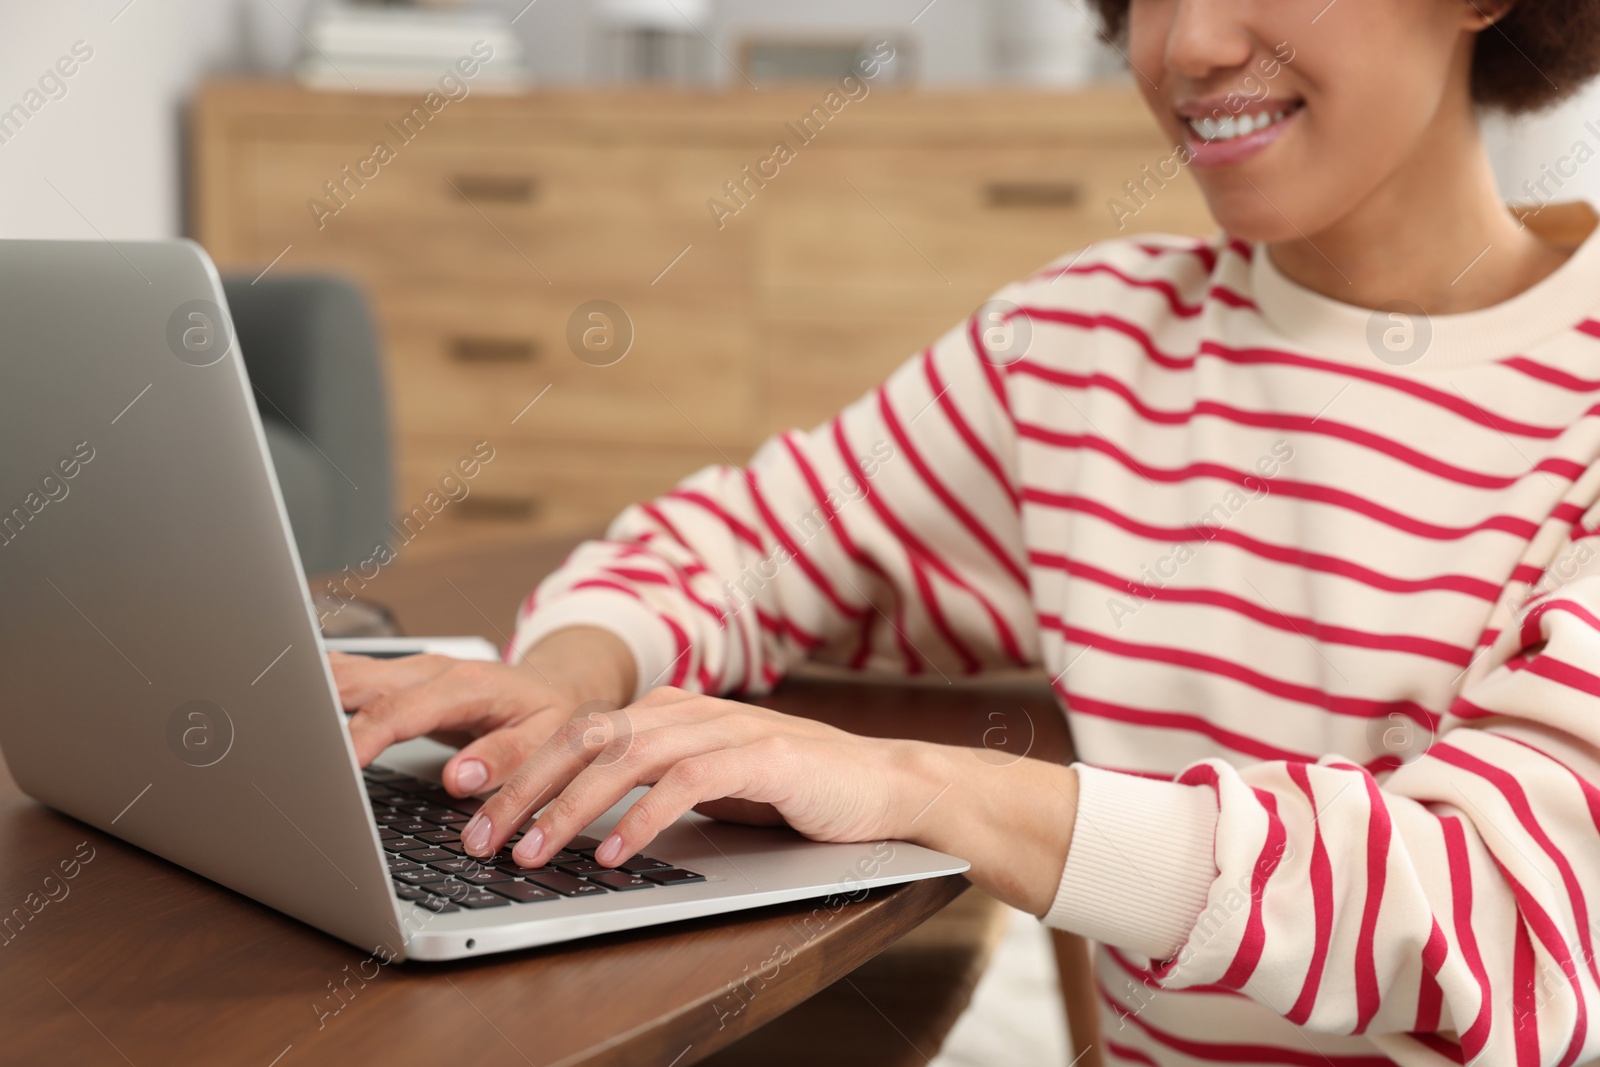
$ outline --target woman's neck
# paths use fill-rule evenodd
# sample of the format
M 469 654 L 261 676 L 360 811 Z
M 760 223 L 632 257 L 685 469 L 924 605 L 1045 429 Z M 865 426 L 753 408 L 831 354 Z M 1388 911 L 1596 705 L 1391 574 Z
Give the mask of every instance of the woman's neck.
M 1351 213 L 1318 233 L 1271 245 L 1270 254 L 1281 272 L 1304 287 L 1348 304 L 1375 309 L 1398 301 L 1415 305 L 1432 315 L 1455 314 L 1494 306 L 1526 290 L 1556 270 L 1572 251 L 1545 242 L 1518 220 L 1502 203 L 1474 115 L 1467 107 L 1449 121 L 1436 122 L 1408 160 Z

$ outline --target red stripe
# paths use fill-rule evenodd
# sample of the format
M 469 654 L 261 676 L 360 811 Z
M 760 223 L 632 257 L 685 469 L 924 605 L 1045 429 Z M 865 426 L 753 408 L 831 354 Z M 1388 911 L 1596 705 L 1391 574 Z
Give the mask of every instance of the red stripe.
M 1285 1016 L 1298 1026 L 1306 1023 L 1313 1012 L 1330 947 L 1334 904 L 1334 893 L 1331 865 L 1318 818 L 1313 824 L 1313 846 L 1309 869 L 1314 924 L 1312 956 L 1298 999 Z M 1316 799 L 1306 766 L 1290 762 L 1285 769 L 1306 798 L 1313 812 L 1317 811 Z
M 1128 385 L 1106 373 L 1079 374 L 1063 371 L 1024 358 L 1013 365 L 1012 373 L 1086 391 L 1098 388 L 1113 393 L 1126 402 L 1142 420 L 1161 425 L 1187 425 L 1199 417 L 1212 417 L 1243 426 L 1323 435 L 1351 443 L 1448 481 L 1478 488 L 1504 489 L 1533 475 L 1551 473 L 1573 482 L 1583 473 L 1583 465 L 1562 457 L 1545 457 L 1527 471 L 1510 475 L 1499 475 L 1470 470 L 1422 453 L 1400 441 L 1324 417 L 1269 411 L 1250 411 L 1212 400 L 1198 400 L 1190 408 L 1169 411 L 1152 408 Z
M 1267 675 L 1241 664 L 1219 657 L 1184 649 L 1122 641 L 1105 634 L 1073 626 L 1056 616 L 1040 614 L 1040 626 L 1059 632 L 1070 640 L 1109 654 L 1131 659 L 1168 664 L 1222 677 L 1287 700 L 1319 708 L 1337 714 L 1366 719 L 1383 718 L 1397 712 L 1435 730 L 1441 718 L 1438 714 L 1411 700 L 1379 700 L 1334 694 Z
M 1197 258 L 1203 271 L 1208 275 L 1215 272 L 1218 261 L 1217 251 L 1203 240 L 1196 240 L 1182 245 L 1168 246 L 1150 243 L 1134 243 L 1133 246 L 1151 257 L 1170 257 L 1178 255 L 1192 255 Z
M 1376 929 L 1387 877 L 1387 866 L 1392 830 L 1391 818 L 1381 791 L 1372 776 L 1363 774 L 1363 780 L 1369 800 L 1369 812 L 1365 864 L 1367 891 L 1357 944 L 1354 964 L 1357 1005 L 1357 1021 L 1353 1033 L 1365 1033 L 1380 1007 L 1381 997 L 1376 968 L 1375 953 Z
M 982 339 L 977 316 L 973 315 L 968 322 L 968 337 L 973 353 L 977 356 L 980 367 L 1001 408 L 1009 415 L 1011 411 L 1006 381 L 990 358 Z
M 1500 361 L 1501 365 L 1520 372 L 1537 380 L 1551 384 L 1571 392 L 1586 393 L 1600 391 L 1600 380 L 1592 380 L 1579 378 L 1563 370 L 1536 362 L 1524 356 L 1516 356 Z M 1581 332 L 1593 334 L 1593 330 L 1581 324 L 1577 329 Z
M 791 435 L 785 433 L 781 440 L 811 492 L 813 497 L 831 516 L 829 526 L 845 554 L 858 565 L 876 575 L 892 593 L 894 618 L 892 625 L 902 654 L 905 673 L 912 675 L 920 674 L 922 664 L 920 658 L 903 634 L 904 606 L 902 598 L 894 593 L 894 584 L 880 564 L 861 549 L 851 536 L 846 525 L 837 519 L 838 512 L 829 505 L 826 491 L 815 469 Z M 851 663 L 863 663 L 870 654 L 872 635 L 879 614 L 874 603 L 875 610 L 866 614 L 861 642 Z
M 1539 1063 L 1536 976 L 1536 954 L 1525 923 L 1517 922 L 1514 941 L 1512 982 L 1513 1004 L 1513 1026 L 1518 1067 L 1538 1067 Z
M 1522 785 L 1514 775 L 1447 742 L 1441 742 L 1429 749 L 1429 755 L 1435 755 L 1444 762 L 1467 771 L 1485 780 L 1503 796 L 1527 834 L 1551 860 L 1560 873 L 1591 974 L 1600 985 L 1600 970 L 1596 964 L 1585 895 L 1580 881 L 1566 856 L 1549 836 L 1539 821 Z
M 906 549 L 906 558 L 919 599 L 934 626 L 963 665 L 963 670 L 971 675 L 981 670 L 981 661 L 954 632 L 944 614 L 943 608 L 925 573 L 922 560 L 902 537 L 901 546 Z M 903 529 L 878 499 L 870 484 L 863 480 L 864 497 L 882 521 L 896 533 Z M 840 456 L 860 475 L 841 422 L 836 421 L 833 425 L 835 443 Z
M 1480 1002 L 1477 1015 L 1461 1036 L 1462 1053 L 1470 1060 L 1477 1057 L 1485 1047 L 1492 1024 L 1493 1006 L 1493 993 L 1490 980 L 1479 949 L 1473 924 L 1473 890 L 1470 860 L 1464 827 L 1460 819 L 1453 816 L 1439 816 L 1439 822 L 1448 860 L 1453 922 L 1457 942 L 1461 947 L 1465 962 L 1480 991 Z
M 1503 739 L 1522 746 L 1563 769 L 1580 788 L 1584 796 L 1594 828 L 1600 833 L 1600 788 L 1581 775 L 1568 764 L 1524 740 L 1504 735 L 1496 735 Z M 1596 965 L 1591 959 L 1591 969 Z
M 1144 1053 L 1113 1041 L 1106 1041 L 1106 1048 L 1112 1055 L 1118 1059 L 1151 1067 L 1162 1067 L 1157 1062 Z
M 1021 567 L 988 529 L 984 527 L 954 495 L 924 460 L 900 422 L 890 403 L 886 389 L 880 388 L 877 392 L 880 412 L 886 426 L 925 485 L 946 508 L 989 553 L 1005 572 L 1010 575 L 1026 592 L 1028 588 L 1028 580 Z
M 1015 508 L 1019 503 L 1019 497 L 1012 478 L 1005 472 L 997 458 L 984 441 L 976 434 L 949 395 L 951 387 L 945 384 L 938 372 L 930 349 L 924 355 L 922 363 L 929 385 L 937 399 L 938 406 L 962 440 L 978 460 L 994 476 L 994 483 L 1004 490 Z
M 1566 943 L 1557 925 L 1539 902 L 1491 852 L 1491 857 L 1516 898 L 1522 921 L 1517 924 L 1519 937 L 1525 936 L 1525 930 L 1530 930 L 1554 960 L 1559 963 L 1572 993 L 1574 1018 L 1571 1026 L 1572 1037 L 1558 1067 L 1571 1067 L 1581 1053 L 1586 1038 L 1587 1022 L 1587 999 L 1579 981 L 1570 946 Z M 1519 1025 L 1516 1031 L 1520 1039 L 1524 1027 Z M 1537 1019 L 1528 1028 L 1537 1031 Z M 1533 1049 L 1537 1057 L 1537 1044 Z
M 1600 676 L 1560 660 L 1548 652 L 1543 652 L 1529 662 L 1528 672 L 1590 696 L 1600 696 Z
M 1068 708 L 1067 717 L 1079 714 L 1143 728 L 1162 730 L 1178 730 L 1199 734 L 1229 749 L 1259 760 L 1274 761 L 1280 760 L 1294 763 L 1315 762 L 1315 757 L 1269 744 L 1252 736 L 1225 729 L 1202 717 L 1184 712 L 1142 709 L 1093 699 L 1075 692 L 1069 693 L 1059 678 L 1054 686 Z
M 1337 575 L 1383 591 L 1405 593 L 1443 591 L 1456 592 L 1492 603 L 1499 599 L 1499 586 L 1468 575 L 1444 575 L 1421 579 L 1405 579 L 1382 574 L 1358 564 L 1330 555 L 1306 552 L 1303 548 L 1270 544 L 1225 528 L 1218 529 L 1202 525 L 1166 527 L 1152 525 L 1127 517 L 1097 501 L 1086 497 L 1025 488 L 1022 495 L 1025 503 L 1088 514 L 1143 538 L 1164 543 L 1203 541 L 1222 541 L 1259 557 L 1308 569 Z
M 1371 501 L 1368 497 L 1328 486 L 1282 478 L 1264 478 L 1249 472 L 1210 462 L 1195 462 L 1179 468 L 1162 468 L 1140 462 L 1111 441 L 1097 435 L 1068 433 L 1021 422 L 1017 423 L 1018 437 L 1056 447 L 1082 449 L 1102 454 L 1149 482 L 1180 484 L 1200 479 L 1211 479 L 1242 487 L 1259 496 L 1276 495 L 1337 507 L 1415 536 L 1440 541 L 1458 540 L 1487 531 L 1504 532 L 1525 541 L 1533 538 L 1540 528 L 1537 522 L 1506 514 L 1489 516 L 1470 526 L 1452 527 L 1426 522 Z
M 1388 374 L 1354 364 L 1331 361 L 1302 354 L 1266 348 L 1234 348 L 1211 341 L 1202 341 L 1197 355 L 1179 356 L 1160 351 L 1146 331 L 1129 321 L 1105 313 L 1087 314 L 1069 310 L 1025 307 L 1019 310 L 1036 324 L 1041 322 L 1088 330 L 1107 329 L 1125 335 L 1139 345 L 1153 362 L 1168 369 L 1191 370 L 1203 355 L 1241 366 L 1272 365 L 1295 367 L 1334 375 L 1343 380 L 1355 378 L 1406 394 L 1476 424 L 1507 434 L 1544 440 L 1557 439 L 1571 423 L 1570 419 L 1557 426 L 1539 426 L 1492 414 L 1462 396 L 1426 385 L 1415 379 Z
M 765 553 L 765 547 L 755 530 L 726 511 L 720 503 L 699 491 L 679 488 L 670 491 L 664 495 L 663 499 L 677 499 L 695 505 L 710 514 L 746 543 L 759 551 Z
M 1265 891 L 1270 878 L 1280 864 L 1287 839 L 1286 830 L 1278 814 L 1276 796 L 1267 790 L 1252 788 L 1268 819 L 1268 831 L 1262 850 L 1258 856 L 1252 876 L 1251 907 L 1240 945 L 1229 967 L 1217 984 L 1231 988 L 1239 988 L 1246 984 L 1257 968 L 1263 953 L 1266 934 L 1263 911 Z
M 1009 626 L 993 604 L 976 590 L 895 516 L 876 489 L 865 476 L 849 447 L 842 423 L 834 422 L 834 434 L 841 456 L 862 481 L 865 497 L 886 527 L 905 548 L 933 619 L 974 672 L 980 662 L 955 635 L 946 622 L 942 609 L 923 575 L 922 563 L 950 584 L 973 598 L 988 617 L 1002 650 L 1015 665 L 1024 666 L 1028 664 Z
M 1419 983 L 1418 1005 L 1414 1030 L 1419 1033 L 1431 1033 L 1439 1028 L 1442 1012 L 1443 994 L 1438 975 L 1449 955 L 1449 942 L 1438 922 L 1434 918 L 1430 936 L 1421 953 L 1422 970 Z
M 1462 1047 L 1458 1044 L 1443 1038 L 1434 1033 L 1427 1033 L 1419 1032 L 1406 1035 L 1428 1050 L 1454 1064 L 1464 1064 L 1466 1060 Z
M 1429 638 L 1406 635 L 1375 633 L 1321 623 L 1308 616 L 1290 616 L 1261 606 L 1227 592 L 1212 589 L 1163 587 L 1121 578 L 1098 567 L 1056 554 L 1030 551 L 1029 562 L 1034 566 L 1063 571 L 1071 576 L 1091 581 L 1121 593 L 1130 593 L 1140 599 L 1218 607 L 1279 630 L 1333 643 L 1388 652 L 1402 652 L 1435 659 L 1456 666 L 1467 666 L 1471 661 L 1474 651 Z
M 1298 1067 L 1396 1067 L 1390 1058 L 1379 1055 L 1324 1054 L 1312 1048 L 1258 1044 L 1205 1042 L 1183 1037 L 1159 1029 L 1142 1017 L 1123 1009 L 1122 1019 L 1132 1023 L 1155 1041 L 1182 1054 L 1210 1062 L 1229 1064 L 1271 1064 Z M 1103 1001 L 1115 1012 L 1119 1006 L 1102 984 L 1097 983 L 1097 990 Z
M 1160 979 L 1153 970 L 1138 966 L 1112 945 L 1100 945 L 1100 949 L 1122 970 L 1134 979 L 1152 990 L 1161 989 Z M 1238 990 L 1217 985 L 1197 985 L 1162 991 L 1172 995 L 1199 994 L 1217 995 L 1243 999 L 1249 998 Z
M 788 535 L 764 498 L 755 471 L 747 469 L 744 473 L 752 501 L 760 515 L 764 526 L 793 558 L 813 584 L 836 610 L 849 620 L 859 620 L 868 609 L 847 603 L 835 589 L 828 578 L 805 553 L 803 549 Z
M 1170 310 L 1178 318 L 1193 318 L 1199 316 L 1204 309 L 1204 302 L 1197 304 L 1185 303 L 1182 294 L 1174 283 L 1164 278 L 1136 278 L 1109 264 L 1103 263 L 1077 264 L 1045 272 L 1040 279 L 1054 279 L 1068 275 L 1085 276 L 1100 274 L 1107 275 L 1127 287 L 1152 290 L 1164 296 Z M 1255 305 L 1245 300 L 1246 305 L 1253 309 Z

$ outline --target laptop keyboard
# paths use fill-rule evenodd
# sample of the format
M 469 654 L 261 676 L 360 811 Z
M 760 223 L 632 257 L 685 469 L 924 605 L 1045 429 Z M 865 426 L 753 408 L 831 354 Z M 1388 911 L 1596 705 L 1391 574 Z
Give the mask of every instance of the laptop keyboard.
M 520 868 L 511 857 L 511 846 L 523 836 L 519 830 L 496 856 L 482 859 L 465 855 L 458 832 L 482 804 L 473 798 L 455 798 L 438 785 L 373 764 L 364 770 L 366 786 L 397 896 L 437 913 L 535 903 L 566 897 L 596 896 L 705 882 L 702 875 L 641 854 L 622 861 L 615 869 L 595 863 L 593 852 L 601 842 L 587 837 L 576 837 L 545 866 L 534 869 Z

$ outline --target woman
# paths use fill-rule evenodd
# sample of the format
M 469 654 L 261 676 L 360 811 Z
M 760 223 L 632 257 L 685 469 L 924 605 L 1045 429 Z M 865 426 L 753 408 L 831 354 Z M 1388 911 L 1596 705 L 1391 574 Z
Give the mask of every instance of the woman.
M 1478 132 L 1475 104 L 1524 111 L 1570 92 L 1600 67 L 1600 5 L 1546 0 L 1099 0 L 1149 105 L 1205 192 L 1223 237 L 1122 239 L 1089 247 L 1015 286 L 826 427 L 769 441 L 746 470 L 712 469 L 625 515 L 530 596 L 504 668 L 435 660 L 335 664 L 361 759 L 397 740 L 445 728 L 476 734 L 445 771 L 456 794 L 499 788 L 463 839 L 485 855 L 549 801 L 515 855 L 537 865 L 638 782 L 655 784 L 596 855 L 605 864 L 635 853 L 685 810 L 786 823 L 824 841 L 904 838 L 969 859 L 976 883 L 1001 899 L 1097 941 L 1106 1057 L 1125 1063 L 1571 1064 L 1598 1054 L 1600 862 L 1600 418 L 1600 242 L 1563 246 L 1501 204 Z M 1084 763 L 995 766 L 961 749 L 860 737 L 702 694 L 762 691 L 803 658 L 941 677 L 1040 664 L 1054 681 Z M 572 710 L 592 700 L 626 704 L 629 738 L 587 746 Z

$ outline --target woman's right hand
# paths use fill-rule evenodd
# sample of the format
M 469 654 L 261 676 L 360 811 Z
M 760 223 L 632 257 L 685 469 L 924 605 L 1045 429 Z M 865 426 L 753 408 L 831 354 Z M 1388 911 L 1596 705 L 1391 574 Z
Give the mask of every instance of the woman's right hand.
M 453 795 L 465 796 L 497 788 L 583 705 L 597 700 L 608 710 L 618 709 L 633 697 L 636 672 L 632 656 L 619 638 L 601 629 L 576 628 L 555 632 L 532 649 L 521 664 L 512 665 L 428 655 L 383 659 L 329 652 L 329 658 L 343 707 L 353 713 L 348 724 L 359 764 L 365 767 L 392 744 L 422 736 L 467 742 L 445 766 L 442 782 Z

